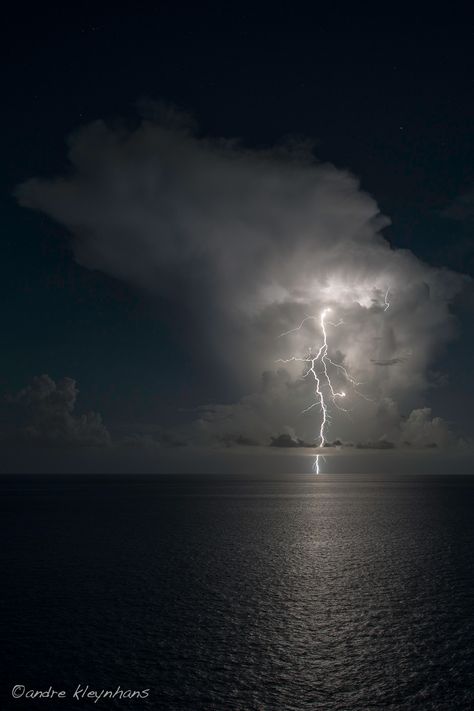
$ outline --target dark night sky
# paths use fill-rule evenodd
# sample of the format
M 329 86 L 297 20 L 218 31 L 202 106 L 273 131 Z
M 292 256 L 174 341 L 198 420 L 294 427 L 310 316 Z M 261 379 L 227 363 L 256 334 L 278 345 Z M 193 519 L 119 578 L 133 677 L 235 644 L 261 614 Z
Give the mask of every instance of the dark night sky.
M 19 206 L 13 194 L 15 186 L 33 176 L 51 177 L 68 171 L 65 138 L 79 126 L 95 119 L 137 121 L 137 102 L 144 98 L 168 101 L 194 114 L 203 135 L 237 137 L 249 148 L 264 148 L 292 135 L 314 138 L 317 158 L 350 170 L 393 222 L 383 233 L 394 247 L 408 248 L 424 261 L 474 276 L 473 240 L 472 61 L 473 24 L 469 15 L 400 10 L 399 15 L 374 14 L 355 5 L 329 12 L 324 5 L 290 3 L 246 8 L 244 4 L 157 3 L 153 6 L 109 11 L 40 7 L 26 20 L 21 7 L 5 22 L 2 129 L 4 174 L 2 196 L 2 361 L 0 391 L 15 392 L 39 373 L 77 378 L 82 409 L 98 409 L 109 423 L 176 421 L 178 408 L 238 397 L 242 394 L 225 387 L 225 373 L 210 373 L 183 338 L 172 300 L 158 305 L 133 288 L 99 272 L 77 266 L 64 229 L 41 214 Z M 466 434 L 472 433 L 473 417 L 457 412 L 474 379 L 468 373 L 472 360 L 472 293 L 468 290 L 456 304 L 462 337 L 453 342 L 438 365 L 451 373 L 451 386 L 431 392 L 430 404 Z M 459 196 L 471 193 L 460 209 Z

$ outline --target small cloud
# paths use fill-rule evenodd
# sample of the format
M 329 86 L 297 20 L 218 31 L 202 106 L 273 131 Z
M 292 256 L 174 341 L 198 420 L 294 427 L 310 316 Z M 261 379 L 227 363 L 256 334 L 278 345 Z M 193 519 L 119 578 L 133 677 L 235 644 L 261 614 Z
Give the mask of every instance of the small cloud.
M 398 357 L 394 358 L 384 360 L 372 359 L 371 358 L 371 362 L 375 365 L 380 366 L 391 366 L 402 363 L 406 360 L 406 358 Z
M 287 433 L 283 433 L 275 437 L 271 437 L 271 441 L 269 446 L 274 447 L 289 448 L 306 447 L 314 447 L 314 445 L 307 443 L 300 439 L 295 437 Z
M 324 447 L 329 448 L 338 448 L 348 446 L 350 446 L 337 439 L 333 441 L 329 441 L 325 442 Z
M 357 449 L 385 450 L 391 449 L 395 449 L 395 443 L 391 441 L 382 438 L 382 439 L 375 441 L 359 442 L 355 445 Z
M 12 426 L 3 439 L 18 441 L 22 441 L 37 445 L 50 446 L 102 446 L 110 444 L 110 435 L 99 413 L 91 412 L 79 416 L 74 413 L 78 391 L 75 380 L 68 377 L 55 381 L 47 374 L 35 377 L 29 385 L 7 399 L 12 407 Z
M 235 445 L 242 446 L 260 446 L 260 442 L 255 439 L 251 437 L 246 436 L 242 434 L 236 435 L 226 434 L 221 437 L 221 441 L 227 446 L 231 446 Z
M 164 448 L 168 447 L 170 448 L 187 446 L 185 440 L 173 431 L 164 429 L 154 429 L 153 434 L 145 433 L 133 433 L 125 436 L 119 443 L 127 447 L 144 448 Z

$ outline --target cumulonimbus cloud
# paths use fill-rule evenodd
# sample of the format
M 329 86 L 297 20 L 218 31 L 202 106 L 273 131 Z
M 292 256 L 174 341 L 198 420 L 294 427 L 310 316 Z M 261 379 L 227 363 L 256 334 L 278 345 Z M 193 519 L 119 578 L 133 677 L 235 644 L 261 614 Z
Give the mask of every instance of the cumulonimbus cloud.
M 243 393 L 255 393 L 233 406 L 212 407 L 200 426 L 230 436 L 278 435 L 286 424 L 296 428 L 303 441 L 314 439 L 314 420 L 298 415 L 311 398 L 309 384 L 300 383 L 301 366 L 288 364 L 285 375 L 259 385 L 261 372 L 276 370 L 275 361 L 317 345 L 321 337 L 317 320 L 308 320 L 300 330 L 278 338 L 306 318 L 330 306 L 340 326 L 330 327 L 331 355 L 357 378 L 362 395 L 348 388 L 347 406 L 360 414 L 354 419 L 336 411 L 332 434 L 351 441 L 399 437 L 401 415 L 425 403 L 419 401 L 429 382 L 427 374 L 435 357 L 455 333 L 455 323 L 448 306 L 464 281 L 458 274 L 426 265 L 407 250 L 392 249 L 381 233 L 389 221 L 380 213 L 375 200 L 361 189 L 356 178 L 348 172 L 314 159 L 310 151 L 300 149 L 247 150 L 235 142 L 199 137 L 184 125 L 158 119 L 142 121 L 135 129 L 109 126 L 100 120 L 81 128 L 69 138 L 70 174 L 54 179 L 31 178 L 17 188 L 19 204 L 44 212 L 69 230 L 76 260 L 87 268 L 97 269 L 153 294 L 164 294 L 187 308 L 190 348 L 201 348 L 211 359 L 220 360 Z

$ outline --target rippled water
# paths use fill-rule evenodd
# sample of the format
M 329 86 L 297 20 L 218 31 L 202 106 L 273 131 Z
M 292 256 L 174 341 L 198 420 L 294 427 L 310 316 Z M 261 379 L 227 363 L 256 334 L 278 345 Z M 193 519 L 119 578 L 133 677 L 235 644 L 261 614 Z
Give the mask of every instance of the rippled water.
M 284 481 L 221 478 L 106 477 L 2 477 L 2 669 L 1 708 L 211 710 L 252 711 L 256 709 L 346 711 L 380 709 L 461 711 L 474 708 L 474 477 L 448 476 L 428 477 L 301 477 Z M 13 683 L 40 690 L 52 686 L 72 693 L 79 682 L 93 689 L 151 689 L 147 700 L 60 701 L 14 701 L 10 696 Z

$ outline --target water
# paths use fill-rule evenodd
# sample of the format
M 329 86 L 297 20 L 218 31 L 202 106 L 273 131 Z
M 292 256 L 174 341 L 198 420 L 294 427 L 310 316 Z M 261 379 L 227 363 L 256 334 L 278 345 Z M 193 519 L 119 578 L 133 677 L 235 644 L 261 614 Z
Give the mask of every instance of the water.
M 474 708 L 474 477 L 448 476 L 302 477 L 258 480 L 223 477 L 2 477 L 1 521 L 3 546 L 1 602 L 2 660 L 1 709 L 115 709 L 271 711 L 366 711 L 376 709 L 461 711 Z M 148 699 L 80 701 L 71 698 L 78 683 L 93 689 L 150 689 Z M 24 701 L 10 698 L 14 683 L 30 689 L 65 689 L 68 699 Z

